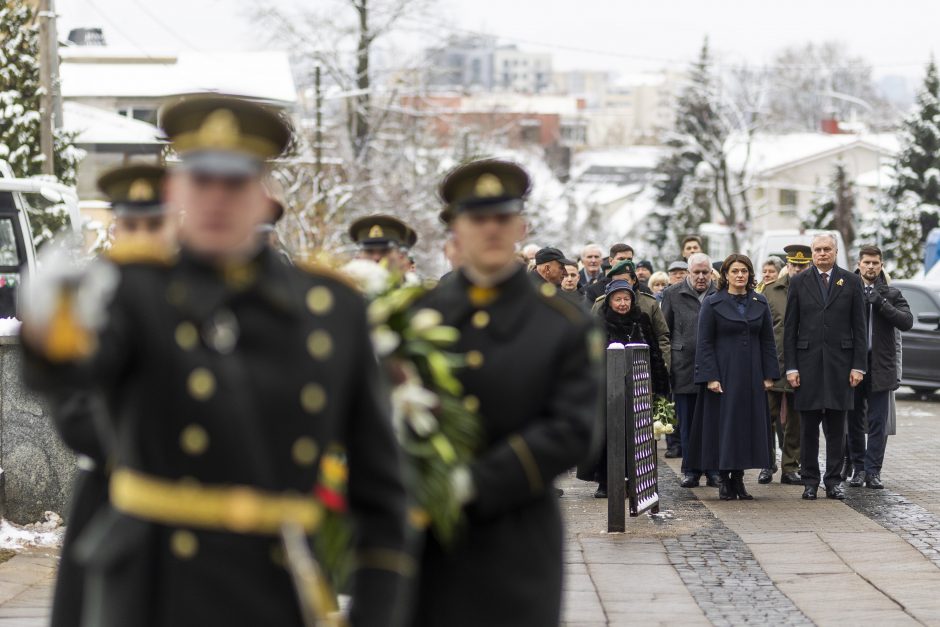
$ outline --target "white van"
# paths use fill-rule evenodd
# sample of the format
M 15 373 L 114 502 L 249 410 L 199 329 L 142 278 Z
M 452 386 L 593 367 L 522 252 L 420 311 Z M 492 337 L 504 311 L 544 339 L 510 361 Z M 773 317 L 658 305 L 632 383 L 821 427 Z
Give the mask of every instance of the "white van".
M 800 231 L 796 229 L 788 230 L 787 229 L 765 231 L 763 235 L 752 248 L 751 260 L 758 269 L 771 255 L 778 255 L 783 256 L 785 246 L 792 244 L 804 244 L 809 246 L 816 235 L 830 233 L 835 236 L 838 246 L 837 265 L 846 270 L 854 271 L 854 266 L 849 266 L 846 248 L 840 233 L 820 230 L 812 230 Z

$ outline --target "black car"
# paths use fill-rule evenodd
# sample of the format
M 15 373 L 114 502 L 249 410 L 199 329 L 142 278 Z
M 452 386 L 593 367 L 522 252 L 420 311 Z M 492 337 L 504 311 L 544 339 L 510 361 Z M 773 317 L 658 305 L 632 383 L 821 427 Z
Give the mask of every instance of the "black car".
M 890 284 L 899 289 L 909 304 L 914 317 L 913 329 L 902 334 L 902 384 L 913 388 L 915 392 L 928 394 L 940 389 L 940 282 L 895 281 Z

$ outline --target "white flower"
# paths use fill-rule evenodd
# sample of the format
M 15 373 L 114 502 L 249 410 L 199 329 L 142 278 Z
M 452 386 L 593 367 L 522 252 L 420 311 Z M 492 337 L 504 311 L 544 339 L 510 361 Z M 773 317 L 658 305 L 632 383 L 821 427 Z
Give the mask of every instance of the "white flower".
M 380 357 L 386 357 L 395 351 L 398 347 L 400 343 L 400 337 L 387 326 L 383 325 L 373 329 L 371 333 L 371 338 L 375 352 Z
M 442 324 L 443 318 L 440 312 L 433 309 L 425 308 L 416 312 L 412 317 L 410 327 L 417 333 L 421 333 L 432 329 Z
M 394 388 L 391 394 L 394 423 L 398 429 L 407 424 L 419 438 L 425 438 L 438 429 L 438 423 L 432 411 L 437 405 L 439 400 L 436 394 L 425 388 L 413 368 L 409 365 L 404 368 L 406 374 L 405 381 Z
M 352 279 L 359 287 L 367 297 L 372 298 L 386 291 L 390 284 L 390 273 L 385 267 L 370 260 L 364 259 L 355 259 L 342 266 L 341 271 Z

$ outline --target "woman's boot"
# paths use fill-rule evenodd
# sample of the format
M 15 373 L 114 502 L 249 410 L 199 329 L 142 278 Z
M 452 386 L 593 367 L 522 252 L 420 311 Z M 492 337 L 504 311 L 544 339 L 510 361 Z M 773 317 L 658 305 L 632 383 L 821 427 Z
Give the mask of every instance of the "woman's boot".
M 728 472 L 722 470 L 719 474 L 719 498 L 722 500 L 734 500 L 736 496 L 732 486 L 731 480 Z
M 744 470 L 738 470 L 736 471 L 732 471 L 731 478 L 732 489 L 739 500 L 753 500 L 753 496 L 748 493 L 743 482 Z
M 599 483 L 596 491 L 593 497 L 600 499 L 607 498 L 607 483 Z

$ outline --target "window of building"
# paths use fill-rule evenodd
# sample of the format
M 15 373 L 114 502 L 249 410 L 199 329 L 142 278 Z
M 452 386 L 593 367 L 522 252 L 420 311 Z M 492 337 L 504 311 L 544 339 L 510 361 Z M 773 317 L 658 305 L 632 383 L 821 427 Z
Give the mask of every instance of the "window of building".
M 778 202 L 782 209 L 791 211 L 795 211 L 798 201 L 798 194 L 796 190 L 788 189 L 779 189 Z

